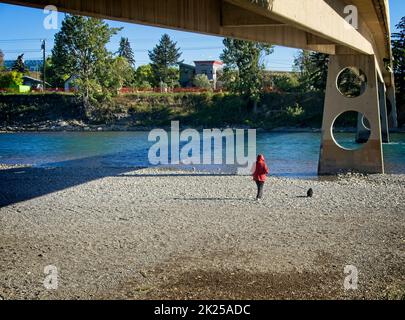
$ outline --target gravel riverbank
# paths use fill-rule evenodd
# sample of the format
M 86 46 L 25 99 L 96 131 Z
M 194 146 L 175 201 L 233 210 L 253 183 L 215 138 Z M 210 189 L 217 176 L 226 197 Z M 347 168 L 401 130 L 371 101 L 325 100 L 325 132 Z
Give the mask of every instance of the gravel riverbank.
M 306 298 L 347 299 L 397 299 L 405 296 L 405 175 L 348 176 L 319 180 L 303 180 L 271 177 L 266 186 L 266 198 L 260 202 L 254 201 L 255 186 L 248 176 L 214 175 L 151 169 L 134 170 L 129 169 L 11 168 L 2 166 L 0 172 L 0 299 L 166 299 L 302 299 Z M 343 285 L 346 275 L 343 268 L 348 265 L 355 266 L 359 273 L 358 290 L 345 291 Z M 58 290 L 46 290 L 43 284 L 45 267 L 51 265 L 58 268 Z M 314 188 L 314 198 L 304 198 L 309 187 Z

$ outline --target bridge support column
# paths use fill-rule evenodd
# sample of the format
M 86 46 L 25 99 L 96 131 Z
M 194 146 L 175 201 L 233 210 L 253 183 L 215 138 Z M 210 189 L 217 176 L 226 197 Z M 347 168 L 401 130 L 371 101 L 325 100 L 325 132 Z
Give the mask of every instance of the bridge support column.
M 368 141 L 370 134 L 370 130 L 366 125 L 366 121 L 365 117 L 361 114 L 358 115 L 357 123 L 357 127 L 356 142 L 359 143 L 365 143 Z
M 384 143 L 390 143 L 389 132 L 388 113 L 387 109 L 386 92 L 385 84 L 381 82 L 378 82 L 379 98 L 379 103 L 381 119 L 382 139 L 383 144 Z
M 391 86 L 387 87 L 387 99 L 390 105 L 388 118 L 389 126 L 391 128 L 398 128 L 398 121 L 397 117 L 398 117 L 397 111 L 396 98 L 395 91 L 395 87 Z
M 375 57 L 371 55 L 336 55 L 330 57 L 323 121 L 321 146 L 319 166 L 318 174 L 334 174 L 342 172 L 353 171 L 365 173 L 384 173 L 384 169 L 379 102 L 377 77 L 375 61 Z M 336 120 L 340 115 L 349 111 L 356 111 L 364 115 L 367 119 L 370 126 L 370 135 L 368 140 L 361 148 L 354 150 L 347 149 L 340 146 L 336 141 L 333 132 L 333 127 Z M 361 70 L 367 76 L 367 88 L 359 97 L 351 98 L 344 96 L 337 87 L 337 80 L 341 72 L 348 67 L 355 67 Z

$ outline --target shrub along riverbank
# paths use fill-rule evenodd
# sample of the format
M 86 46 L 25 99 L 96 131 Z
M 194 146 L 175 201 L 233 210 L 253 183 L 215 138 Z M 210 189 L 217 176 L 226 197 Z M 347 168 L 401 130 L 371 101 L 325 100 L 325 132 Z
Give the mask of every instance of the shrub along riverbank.
M 100 130 L 135 130 L 145 128 L 168 126 L 172 120 L 179 120 L 182 126 L 203 127 L 216 127 L 239 126 L 259 128 L 269 130 L 282 127 L 305 128 L 321 128 L 324 97 L 323 93 L 309 93 L 305 94 L 287 93 L 270 93 L 264 94 L 256 110 L 251 110 L 243 99 L 237 95 L 204 93 L 200 94 L 190 93 L 168 94 L 143 93 L 118 96 L 107 102 L 101 103 L 92 114 L 92 120 L 87 119 L 84 114 L 82 104 L 75 96 L 68 94 L 48 94 L 14 95 L 10 94 L 0 95 L 0 128 L 4 131 L 45 130 L 88 130 L 96 127 Z

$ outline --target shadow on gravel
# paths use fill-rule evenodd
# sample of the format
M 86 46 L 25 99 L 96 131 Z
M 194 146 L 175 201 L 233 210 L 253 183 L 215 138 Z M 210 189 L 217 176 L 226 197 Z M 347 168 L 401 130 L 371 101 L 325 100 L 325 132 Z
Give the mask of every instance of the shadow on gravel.
M 170 174 L 165 173 L 163 174 L 156 173 L 158 174 L 125 174 L 117 175 L 116 177 L 126 178 L 130 178 L 132 177 L 137 178 L 141 177 L 152 178 L 157 178 L 162 177 L 160 178 L 173 177 L 233 177 L 237 174 L 220 174 L 222 173 L 214 174 L 209 174 L 203 173 L 197 174 L 199 173 L 193 173 L 187 174 L 189 173 L 180 174 L 176 173 Z
M 93 181 L 111 176 L 115 176 L 141 169 L 142 168 L 104 168 L 99 166 L 105 156 L 92 157 L 67 161 L 45 165 L 39 168 L 19 168 L 4 170 L 0 170 L 0 208 L 39 197 Z
M 254 199 L 244 198 L 173 198 L 173 200 L 180 201 L 235 201 L 252 202 L 253 200 Z
M 111 155 L 105 155 L 47 164 L 40 167 L 19 168 L 4 170 L 0 170 L 0 208 L 46 195 L 107 177 L 130 178 L 148 178 L 181 177 L 201 177 L 234 176 L 234 174 L 228 174 L 220 173 L 216 174 L 206 173 L 178 173 L 134 174 L 135 171 L 146 168 L 144 167 L 103 167 L 103 162 L 105 158 L 111 157 Z M 239 200 L 237 199 L 211 199 L 214 200 Z M 210 200 L 208 199 L 189 199 L 192 200 Z

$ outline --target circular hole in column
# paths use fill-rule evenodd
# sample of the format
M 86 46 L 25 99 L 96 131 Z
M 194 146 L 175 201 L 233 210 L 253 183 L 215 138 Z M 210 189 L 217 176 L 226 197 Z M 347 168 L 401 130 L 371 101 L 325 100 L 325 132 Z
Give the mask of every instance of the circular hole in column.
M 336 144 L 343 149 L 352 150 L 357 150 L 362 148 L 363 144 L 369 140 L 371 133 L 369 120 L 361 113 L 354 111 L 349 111 L 343 113 L 337 117 L 333 125 L 332 133 Z
M 364 93 L 367 87 L 367 78 L 363 71 L 357 68 L 353 67 L 347 67 L 341 71 L 337 79 L 337 87 L 340 93 L 344 96 L 350 98 L 354 98 L 358 97 Z
M 370 127 L 371 127 L 369 122 L 367 118 L 361 113 L 357 113 L 358 115 L 360 114 L 360 117 L 362 125 L 368 130 L 370 131 Z

